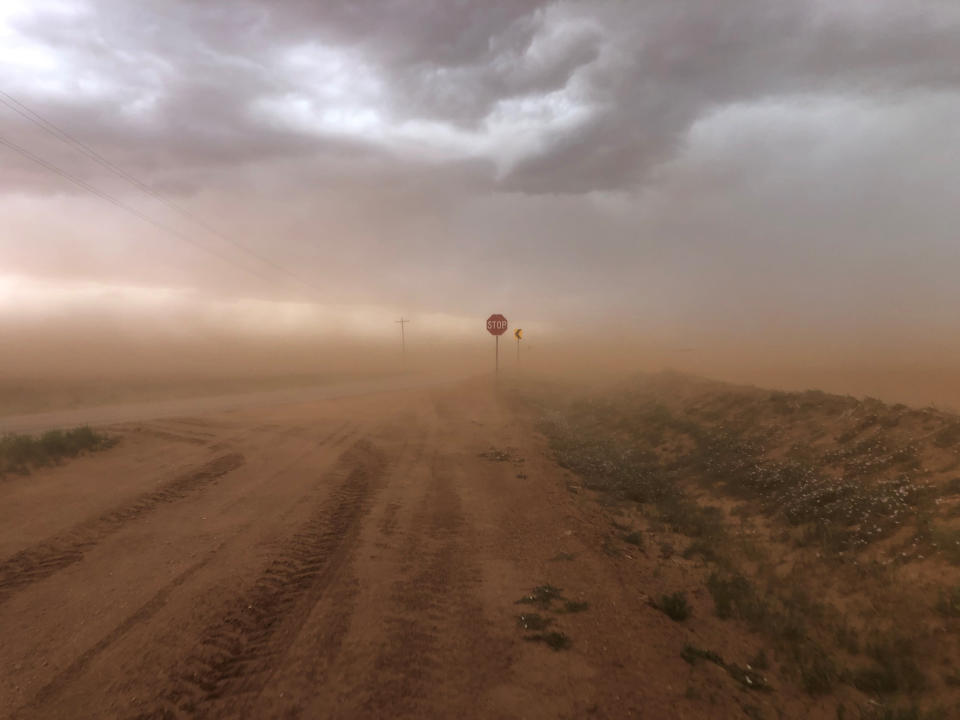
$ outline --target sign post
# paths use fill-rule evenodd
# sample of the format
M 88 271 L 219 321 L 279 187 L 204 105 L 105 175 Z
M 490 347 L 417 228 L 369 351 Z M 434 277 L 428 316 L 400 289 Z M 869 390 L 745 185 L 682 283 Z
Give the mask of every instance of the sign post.
M 401 319 L 395 322 L 401 325 L 402 354 L 403 367 L 406 368 L 405 338 L 405 334 L 404 329 L 406 324 L 410 322 L 410 320 L 404 319 L 401 315 Z
M 495 336 L 495 372 L 498 376 L 499 370 L 499 336 L 503 334 L 508 328 L 508 320 L 501 314 L 493 314 L 487 319 L 486 326 L 489 333 Z
M 516 339 L 517 347 L 517 365 L 519 365 L 520 359 L 520 342 L 523 336 L 523 331 L 520 327 L 514 330 L 514 335 Z

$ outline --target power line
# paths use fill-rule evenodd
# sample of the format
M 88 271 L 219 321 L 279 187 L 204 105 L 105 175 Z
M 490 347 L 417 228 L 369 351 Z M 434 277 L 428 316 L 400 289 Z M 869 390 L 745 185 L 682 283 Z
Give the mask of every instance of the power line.
M 130 183 L 142 192 L 162 203 L 169 208 L 189 219 L 204 230 L 275 270 L 293 279 L 311 290 L 318 290 L 319 288 L 276 262 L 263 256 L 224 234 L 193 213 L 159 194 L 139 179 L 110 161 L 88 145 L 53 123 L 5 91 L 0 90 L 0 103 L 36 125 L 62 142 L 78 149 L 85 155 L 116 175 Z
M 194 240 L 188 236 L 156 220 L 119 200 L 115 197 L 101 190 L 38 156 L 26 149 L 0 136 L 0 144 L 9 148 L 51 172 L 56 174 L 107 202 L 122 209 L 157 228 L 174 236 L 182 241 L 200 249 L 215 257 L 257 277 L 268 282 L 272 282 L 271 278 L 266 277 L 222 254 Z

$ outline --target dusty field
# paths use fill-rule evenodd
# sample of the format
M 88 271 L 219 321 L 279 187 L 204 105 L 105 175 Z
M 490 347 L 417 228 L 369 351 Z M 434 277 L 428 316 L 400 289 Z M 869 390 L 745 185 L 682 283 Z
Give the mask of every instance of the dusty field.
M 116 446 L 0 483 L 0 717 L 25 718 L 822 718 L 949 718 L 957 700 L 956 643 L 960 598 L 943 594 L 960 581 L 960 557 L 942 544 L 953 530 L 959 425 L 952 416 L 820 395 L 786 394 L 672 381 L 573 404 L 553 388 L 503 384 L 498 397 L 487 380 L 333 398 L 112 426 Z M 834 516 L 831 534 L 818 534 L 822 518 L 783 519 L 789 508 L 843 514 L 850 498 L 861 517 Z M 890 492 L 903 501 L 892 515 L 884 504 Z M 885 465 L 870 462 L 910 447 Z
M 17 718 L 190 717 L 419 718 L 702 717 L 707 701 L 684 697 L 690 667 L 679 656 L 683 638 L 671 621 L 645 603 L 642 572 L 631 558 L 604 553 L 608 522 L 595 504 L 565 490 L 565 473 L 548 459 L 544 440 L 533 430 L 533 419 L 496 401 L 487 384 L 468 384 L 444 389 L 418 390 L 114 427 L 122 441 L 108 451 L 0 482 L 0 716 Z M 549 630 L 563 632 L 573 644 L 565 651 L 527 640 L 517 615 L 531 612 L 555 618 Z M 545 582 L 560 587 L 578 612 L 565 612 L 562 600 L 549 610 L 516 602 Z M 738 717 L 739 699 L 723 697 L 709 711 L 716 716 Z

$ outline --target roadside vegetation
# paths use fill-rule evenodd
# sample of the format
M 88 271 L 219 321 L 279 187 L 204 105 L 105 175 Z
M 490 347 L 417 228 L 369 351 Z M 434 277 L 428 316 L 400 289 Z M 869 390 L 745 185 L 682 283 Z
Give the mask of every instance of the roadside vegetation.
M 562 589 L 548 584 L 535 587 L 528 594 L 516 601 L 519 605 L 534 605 L 544 612 L 550 613 L 554 616 L 549 616 L 536 612 L 524 612 L 517 616 L 518 627 L 525 632 L 524 641 L 543 643 L 555 651 L 566 650 L 572 646 L 572 639 L 565 633 L 557 629 L 550 629 L 557 621 L 556 615 L 584 612 L 589 608 L 588 602 L 576 601 L 564 597 Z
M 116 443 L 115 439 L 84 426 L 65 431 L 58 430 L 50 431 L 38 436 L 11 434 L 0 436 L 0 479 L 10 475 L 28 475 L 33 468 L 55 465 L 67 458 L 76 457 L 82 453 L 106 449 Z
M 960 708 L 960 612 L 960 418 L 944 412 L 814 392 L 786 393 L 726 385 L 670 373 L 636 379 L 605 394 L 555 401 L 555 393 L 532 393 L 528 399 L 537 405 L 545 433 L 560 464 L 579 476 L 570 489 L 594 493 L 616 518 L 609 543 L 661 549 L 659 558 L 646 554 L 666 586 L 649 603 L 701 640 L 712 626 L 734 623 L 744 640 L 740 664 L 721 659 L 722 646 L 699 648 L 691 641 L 677 649 L 692 666 L 705 659 L 721 667 L 744 687 L 775 691 L 777 684 L 792 684 L 819 701 L 834 700 L 837 717 L 949 717 Z M 769 658 L 769 673 L 748 661 Z M 688 584 L 677 589 L 675 576 Z

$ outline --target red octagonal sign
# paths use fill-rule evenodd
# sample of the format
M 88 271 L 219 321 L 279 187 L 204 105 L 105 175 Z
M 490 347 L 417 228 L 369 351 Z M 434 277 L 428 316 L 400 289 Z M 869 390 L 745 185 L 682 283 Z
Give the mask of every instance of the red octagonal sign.
M 487 330 L 493 335 L 502 335 L 508 328 L 508 320 L 501 314 L 493 314 L 487 319 L 486 326 Z

